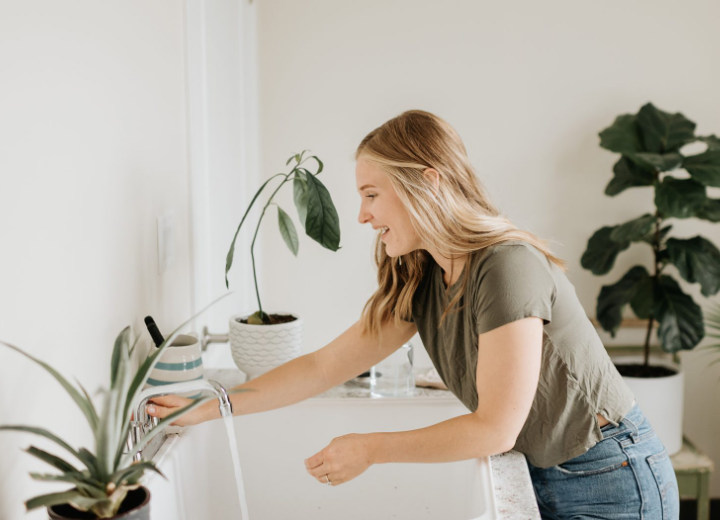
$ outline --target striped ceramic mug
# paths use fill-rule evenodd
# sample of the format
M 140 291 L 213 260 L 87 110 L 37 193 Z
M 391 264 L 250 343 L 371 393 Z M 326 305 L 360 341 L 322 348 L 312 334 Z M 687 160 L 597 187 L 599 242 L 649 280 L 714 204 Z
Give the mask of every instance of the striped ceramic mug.
M 195 334 L 181 334 L 176 337 L 168 348 L 163 352 L 147 380 L 147 386 L 157 386 L 202 379 L 204 375 L 202 362 L 200 342 Z

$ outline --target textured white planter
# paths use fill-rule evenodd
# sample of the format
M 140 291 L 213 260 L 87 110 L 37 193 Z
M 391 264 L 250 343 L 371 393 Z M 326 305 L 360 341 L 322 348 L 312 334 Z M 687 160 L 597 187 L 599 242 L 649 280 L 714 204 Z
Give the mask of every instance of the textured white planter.
M 229 321 L 229 333 L 232 358 L 239 369 L 247 375 L 248 379 L 252 379 L 298 356 L 302 348 L 302 335 L 303 321 L 299 318 L 291 322 L 273 325 L 252 325 L 239 322 L 238 318 L 245 319 L 246 315 L 232 316 Z
M 678 365 L 670 361 L 654 358 L 651 355 L 650 364 L 655 365 L 665 366 L 678 371 L 675 375 L 665 377 L 653 378 L 622 377 L 635 396 L 636 401 L 670 454 L 680 451 L 682 444 L 684 381 L 684 374 Z M 642 363 L 642 356 L 620 356 L 612 358 L 615 364 L 625 364 Z

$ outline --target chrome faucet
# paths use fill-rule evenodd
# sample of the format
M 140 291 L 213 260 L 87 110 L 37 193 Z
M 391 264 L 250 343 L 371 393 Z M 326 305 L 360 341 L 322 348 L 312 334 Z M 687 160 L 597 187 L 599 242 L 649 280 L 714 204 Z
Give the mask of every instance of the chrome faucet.
M 199 379 L 190 381 L 145 388 L 140 394 L 138 405 L 131 423 L 126 452 L 129 452 L 149 434 L 158 422 L 157 418 L 148 415 L 146 409 L 147 404 L 150 399 L 166 395 L 188 393 L 192 392 L 199 393 L 210 393 L 218 399 L 221 417 L 232 416 L 232 404 L 226 390 L 221 384 L 213 380 Z M 143 450 L 137 452 L 133 458 L 136 462 L 143 459 L 143 452 L 150 446 L 149 442 Z M 162 437 L 157 435 L 156 449 L 161 443 Z

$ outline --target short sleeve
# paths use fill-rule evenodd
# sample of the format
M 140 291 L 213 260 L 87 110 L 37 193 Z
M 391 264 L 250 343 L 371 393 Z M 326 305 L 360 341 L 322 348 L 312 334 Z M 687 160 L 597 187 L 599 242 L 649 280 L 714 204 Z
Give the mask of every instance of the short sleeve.
M 472 293 L 471 303 L 474 314 L 477 335 L 484 333 L 511 322 L 530 317 L 540 317 L 546 325 L 552 320 L 552 306 L 555 299 L 556 290 L 550 264 L 543 253 L 526 244 L 510 245 L 493 246 L 475 273 L 476 279 L 471 281 Z

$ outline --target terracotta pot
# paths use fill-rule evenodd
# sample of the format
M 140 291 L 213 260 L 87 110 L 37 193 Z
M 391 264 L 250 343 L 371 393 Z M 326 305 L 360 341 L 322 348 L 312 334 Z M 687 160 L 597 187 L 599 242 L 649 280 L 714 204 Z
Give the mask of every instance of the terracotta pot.
M 122 504 L 118 514 L 108 520 L 150 520 L 150 493 L 148 489 L 144 487 L 130 491 Z M 47 509 L 50 520 L 97 520 L 96 516 L 88 512 L 80 511 L 67 504 L 59 504 L 61 505 L 52 506 Z

